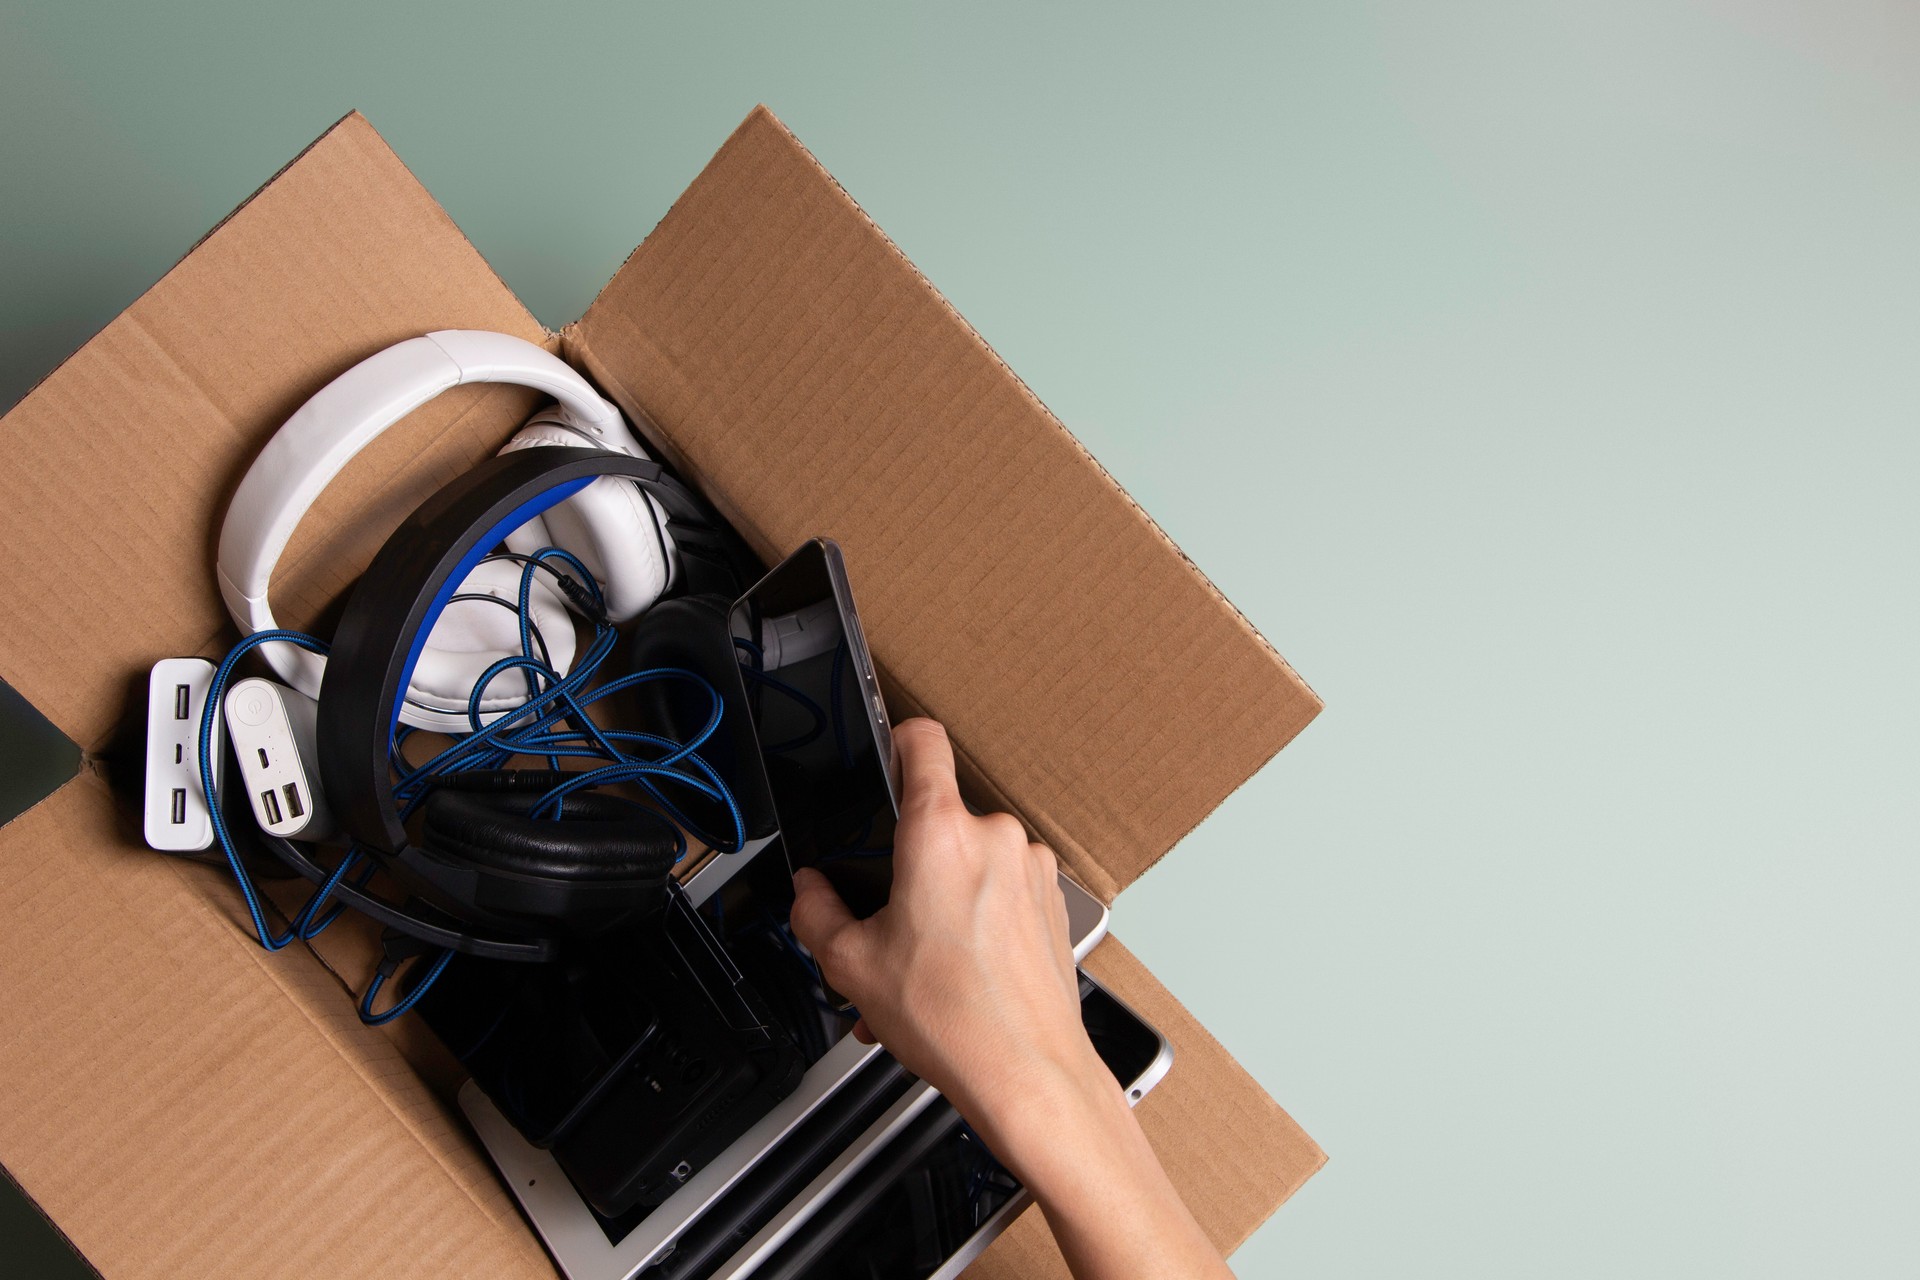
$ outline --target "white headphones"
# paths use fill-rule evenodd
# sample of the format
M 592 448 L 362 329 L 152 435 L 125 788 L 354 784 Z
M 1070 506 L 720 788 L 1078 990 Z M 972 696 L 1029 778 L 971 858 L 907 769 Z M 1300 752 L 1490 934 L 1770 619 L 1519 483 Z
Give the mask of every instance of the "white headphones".
M 531 386 L 558 399 L 512 438 L 501 452 L 542 445 L 589 447 L 647 457 L 616 409 L 564 362 L 534 344 L 500 333 L 448 329 L 405 341 L 361 361 L 326 385 L 288 419 L 260 453 L 233 496 L 222 528 L 216 567 L 220 592 L 243 635 L 277 627 L 267 599 L 271 574 L 301 518 L 346 463 L 395 422 L 450 387 L 481 381 Z M 659 506 L 629 480 L 605 476 L 506 537 L 509 548 L 524 555 L 554 545 L 577 555 L 601 585 L 610 621 L 624 621 L 646 609 L 672 584 L 676 555 Z M 484 561 L 463 582 L 430 633 L 409 685 L 400 719 L 411 726 L 445 732 L 466 732 L 469 695 L 487 666 L 520 652 L 518 599 L 522 568 L 512 561 Z M 568 671 L 576 648 L 573 624 L 561 596 L 536 575 L 528 611 L 556 671 Z M 288 644 L 264 647 L 270 665 L 294 688 L 317 698 L 324 660 Z M 480 704 L 485 721 L 525 702 L 525 676 L 507 671 L 488 684 Z M 501 609 L 482 595 L 514 606 Z

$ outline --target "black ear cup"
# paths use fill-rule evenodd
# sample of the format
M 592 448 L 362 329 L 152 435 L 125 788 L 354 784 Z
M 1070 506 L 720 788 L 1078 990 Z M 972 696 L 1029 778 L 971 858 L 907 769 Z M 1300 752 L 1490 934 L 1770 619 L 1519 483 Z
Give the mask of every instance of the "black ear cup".
M 584 792 L 567 797 L 560 819 L 530 817 L 538 795 L 442 789 L 429 796 L 423 808 L 421 846 L 432 854 L 511 874 L 567 881 L 656 881 L 664 888 L 679 849 L 679 836 L 664 817 L 615 797 Z
M 433 626 L 444 595 L 474 561 L 573 485 L 612 475 L 631 481 L 661 505 L 681 558 L 685 589 L 727 594 L 738 590 L 737 541 L 692 492 L 665 475 L 658 464 L 622 454 L 542 445 L 490 458 L 422 504 L 392 534 L 355 585 L 335 633 L 321 692 L 316 731 L 322 783 L 345 831 L 414 897 L 465 925 L 533 939 L 577 935 L 603 929 L 662 902 L 678 839 L 664 818 L 606 796 L 568 798 L 563 822 L 530 818 L 534 795 L 449 789 L 428 796 L 421 815 L 425 834 L 417 844 L 401 819 L 389 750 L 402 694 L 412 673 L 412 639 Z M 735 699 L 738 671 L 729 671 Z M 723 631 L 714 645 L 729 645 Z
M 741 655 L 735 647 L 730 626 L 731 600 L 710 593 L 677 597 L 657 604 L 635 624 L 627 649 L 626 669 L 631 672 L 665 668 L 693 671 L 721 695 L 726 710 L 721 724 L 700 753 L 729 781 L 749 841 L 774 835 L 780 825 L 766 781 L 760 744 L 753 733 L 740 672 Z M 679 682 L 659 681 L 640 685 L 631 692 L 636 723 L 659 727 L 663 734 L 678 741 L 688 741 L 704 729 L 712 712 L 711 701 Z M 709 830 L 729 830 L 731 823 L 695 797 L 684 802 Z

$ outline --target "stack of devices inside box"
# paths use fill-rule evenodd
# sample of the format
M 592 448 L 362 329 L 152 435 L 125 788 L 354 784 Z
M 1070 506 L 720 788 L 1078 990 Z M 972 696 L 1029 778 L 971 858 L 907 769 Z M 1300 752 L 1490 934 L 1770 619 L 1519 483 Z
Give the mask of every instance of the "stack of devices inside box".
M 505 334 L 447 330 L 404 341 L 348 369 L 298 410 L 260 452 L 229 504 L 219 543 L 216 579 L 242 638 L 220 661 L 172 657 L 154 666 L 148 688 L 145 831 L 156 850 L 222 858 L 239 886 L 256 939 L 270 951 L 315 938 L 350 910 L 382 927 L 380 953 L 357 994 L 360 1018 L 376 1025 L 410 1013 L 425 1022 L 470 1074 L 460 1103 L 555 1260 L 570 1277 L 954 1276 L 1024 1207 L 1027 1197 L 947 1103 L 884 1053 L 849 1034 L 858 1013 L 833 991 L 788 925 L 794 868 L 817 866 L 862 916 L 886 906 L 899 795 L 888 720 L 839 547 L 812 539 L 769 570 L 696 492 L 648 457 L 618 410 L 557 356 Z M 328 637 L 280 628 L 268 602 L 270 581 L 296 526 L 338 471 L 386 429 L 443 389 L 474 381 L 524 384 L 554 398 L 495 456 L 454 480 L 405 519 L 354 583 Z M 1165 1040 L 1084 975 L 1082 1016 L 1097 1050 L 1135 1101 L 1168 1069 Z M 1077 959 L 1105 933 L 1103 905 L 1062 876 Z M 266 875 L 310 881 L 297 909 L 277 913 L 258 887 Z

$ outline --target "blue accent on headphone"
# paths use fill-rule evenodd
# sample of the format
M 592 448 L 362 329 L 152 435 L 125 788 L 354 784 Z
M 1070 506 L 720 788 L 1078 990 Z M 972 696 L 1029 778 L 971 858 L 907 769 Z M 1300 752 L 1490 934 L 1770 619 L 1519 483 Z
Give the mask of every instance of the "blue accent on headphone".
M 506 536 L 534 517 L 570 498 L 600 477 L 590 476 L 558 485 L 533 497 L 504 517 L 476 541 L 439 587 L 419 627 L 415 630 L 401 675 L 389 721 L 389 734 L 397 723 L 414 670 L 432 628 L 459 587 L 477 566 Z

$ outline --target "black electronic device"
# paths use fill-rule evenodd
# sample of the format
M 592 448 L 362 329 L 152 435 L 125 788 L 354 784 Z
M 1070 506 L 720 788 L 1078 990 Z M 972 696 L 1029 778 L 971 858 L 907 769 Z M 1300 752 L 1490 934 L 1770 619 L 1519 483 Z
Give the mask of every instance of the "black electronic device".
M 429 993 L 418 1009 L 491 1100 L 531 1144 L 548 1148 L 591 1208 L 614 1218 L 662 1200 L 796 1086 L 805 1064 L 793 1041 L 676 886 L 659 911 L 568 949 L 560 960 L 535 966 L 462 960 Z
M 665 1010 L 663 1040 L 597 1101 L 591 1119 L 554 1145 L 555 1157 L 597 1212 L 614 1215 L 637 1204 L 658 1204 L 796 1086 L 806 1066 L 799 1051 L 713 933 L 676 886 L 656 930 L 629 929 L 616 943 L 632 947 L 627 956 L 602 954 L 598 962 L 621 974 L 647 974 L 644 991 Z M 646 966 L 651 959 L 665 962 L 652 972 Z
M 697 1219 L 696 1223 L 676 1240 L 670 1252 L 642 1273 L 646 1280 L 699 1280 L 711 1274 L 713 1267 L 746 1243 L 750 1236 L 842 1154 L 847 1145 L 884 1115 L 911 1087 L 915 1078 L 889 1055 L 881 1054 L 859 1071 Z
M 868 916 L 885 904 L 891 883 L 892 827 L 898 816 L 899 777 L 888 716 L 855 605 L 843 554 L 834 541 L 814 538 L 796 550 L 734 602 L 727 629 L 737 659 L 789 870 L 815 866 L 827 875 L 855 915 Z
M 608 842 L 605 823 L 543 823 L 531 830 L 511 808 L 469 798 L 452 803 L 453 814 L 416 840 L 398 816 L 390 752 L 402 699 L 427 634 L 461 582 L 513 530 L 604 476 L 629 479 L 662 507 L 691 591 L 727 595 L 737 588 L 731 538 L 694 495 L 652 462 L 614 452 L 541 446 L 490 458 L 430 498 L 400 525 L 376 554 L 349 598 L 324 669 L 317 728 L 322 781 L 348 836 L 415 896 L 470 926 L 538 938 L 558 932 L 593 932 L 657 904 L 664 880 L 657 848 L 635 861 L 635 846 L 644 844 L 637 825 L 626 826 L 627 839 Z
M 999 1164 L 949 1103 L 942 1099 L 921 1112 L 752 1271 L 756 1280 L 868 1280 L 875 1276 L 909 1280 L 954 1274 L 984 1246 L 981 1229 L 1025 1193 L 1019 1183 Z M 1132 1101 L 1156 1083 L 1171 1064 L 1171 1050 L 1164 1038 L 1098 983 L 1081 973 L 1079 980 L 1083 1023 L 1099 1056 Z

